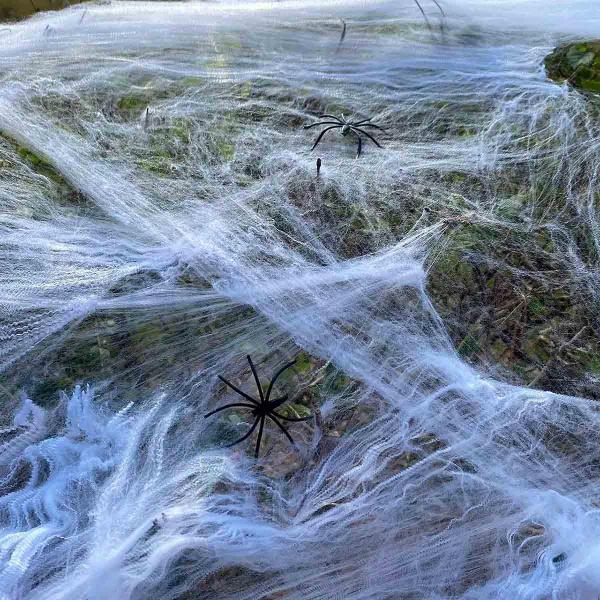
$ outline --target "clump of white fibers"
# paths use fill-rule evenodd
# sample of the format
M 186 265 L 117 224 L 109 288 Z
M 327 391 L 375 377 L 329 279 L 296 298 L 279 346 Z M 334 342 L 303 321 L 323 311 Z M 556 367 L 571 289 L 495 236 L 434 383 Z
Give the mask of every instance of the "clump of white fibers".
M 600 594 L 600 405 L 579 393 L 595 386 L 597 375 L 566 375 L 547 392 L 542 384 L 573 344 L 594 365 L 599 248 L 597 203 L 600 128 L 595 103 L 545 78 L 540 62 L 555 42 L 598 29 L 600 17 L 586 2 L 554 3 L 538 25 L 542 2 L 447 2 L 442 29 L 436 7 L 423 1 L 432 31 L 425 26 L 415 3 L 305 2 L 213 4 L 113 2 L 39 15 L 2 33 L 0 49 L 0 366 L 3 400 L 0 446 L 0 599 L 392 599 L 596 599 Z M 578 325 L 565 344 L 533 369 L 496 370 L 482 351 L 464 359 L 463 327 L 507 320 L 524 302 L 494 308 L 495 271 L 510 274 L 510 290 L 518 296 L 561 290 L 560 309 Z M 265 380 L 290 358 L 298 357 L 297 371 L 277 384 L 292 399 L 306 387 L 319 419 L 290 427 L 297 449 L 269 426 L 257 464 L 246 446 L 223 447 L 248 429 L 244 413 L 203 414 L 235 398 L 216 379 L 221 374 L 250 392 L 245 356 L 251 354 Z M 358 161 L 355 144 L 332 130 L 311 155 L 315 129 L 301 129 L 322 111 L 374 119 L 388 130 L 378 134 L 383 150 L 366 140 Z M 468 264 L 479 304 L 463 313 L 456 273 Z M 23 388 L 28 395 L 19 408 L 14 400 Z M 340 45 L 340 16 L 348 25 Z M 537 316 L 551 310 L 538 301 Z M 324 160 L 317 180 L 316 156 Z

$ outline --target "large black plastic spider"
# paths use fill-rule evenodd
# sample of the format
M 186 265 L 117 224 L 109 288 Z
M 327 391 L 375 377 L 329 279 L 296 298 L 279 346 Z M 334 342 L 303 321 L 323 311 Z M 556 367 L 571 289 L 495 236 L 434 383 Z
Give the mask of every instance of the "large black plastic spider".
M 287 395 L 281 397 L 274 400 L 269 400 L 276 381 L 283 372 L 295 364 L 295 360 L 286 364 L 277 371 L 271 380 L 265 394 L 250 356 L 248 354 L 247 359 L 254 377 L 260 400 L 254 398 L 241 390 L 221 375 L 219 379 L 249 402 L 231 403 L 216 409 L 203 416 L 207 418 L 221 411 L 231 408 L 246 408 L 251 409 L 255 420 L 248 432 L 238 440 L 225 447 L 230 447 L 242 442 L 250 436 L 259 424 L 260 425 L 255 449 L 255 458 L 258 458 L 265 421 L 267 417 L 273 421 L 285 435 L 293 446 L 295 446 L 294 440 L 279 420 L 294 422 L 305 421 L 313 417 L 295 418 L 286 417 L 275 410 L 287 401 Z
M 338 128 L 341 129 L 342 136 L 347 136 L 350 132 L 357 136 L 358 142 L 358 146 L 356 158 L 360 157 L 362 149 L 362 141 L 361 134 L 367 137 L 371 140 L 380 148 L 382 147 L 376 139 L 370 134 L 362 129 L 365 127 L 373 127 L 382 131 L 386 131 L 383 128 L 370 122 L 372 119 L 364 119 L 356 122 L 346 119 L 342 113 L 341 118 L 328 114 L 321 114 L 318 119 L 333 119 L 318 122 L 310 125 L 305 125 L 303 129 L 308 129 L 318 126 L 330 125 L 320 132 L 311 150 L 315 149 L 327 131 Z

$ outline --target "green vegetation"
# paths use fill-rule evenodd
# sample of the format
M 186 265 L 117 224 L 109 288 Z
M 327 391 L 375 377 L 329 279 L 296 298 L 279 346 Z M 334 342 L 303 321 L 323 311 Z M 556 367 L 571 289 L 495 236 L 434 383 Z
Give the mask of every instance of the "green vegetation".
M 552 79 L 561 82 L 566 80 L 574 87 L 584 91 L 600 93 L 600 40 L 585 42 L 579 42 L 560 46 L 545 58 L 545 65 L 548 76 Z
M 60 173 L 44 158 L 36 154 L 28 149 L 21 146 L 17 146 L 18 154 L 29 163 L 32 168 L 37 172 L 47 177 L 60 185 L 64 185 L 66 182 Z

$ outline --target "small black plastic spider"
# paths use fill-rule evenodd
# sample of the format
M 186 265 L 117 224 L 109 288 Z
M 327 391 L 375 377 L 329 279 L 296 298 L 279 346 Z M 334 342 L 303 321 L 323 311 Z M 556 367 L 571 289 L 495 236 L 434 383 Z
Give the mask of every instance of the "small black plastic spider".
M 328 125 L 318 136 L 311 150 L 314 150 L 319 143 L 326 132 L 332 129 L 340 128 L 342 136 L 347 136 L 350 132 L 357 136 L 358 140 L 358 146 L 356 158 L 360 157 L 362 149 L 362 141 L 361 134 L 366 136 L 376 144 L 380 148 L 382 147 L 372 135 L 363 130 L 364 127 L 373 127 L 382 131 L 386 131 L 383 128 L 370 122 L 372 119 L 364 119 L 356 122 L 349 120 L 342 114 L 341 118 L 328 114 L 321 114 L 318 119 L 334 119 L 332 120 L 322 121 L 309 125 L 305 125 L 303 129 L 309 129 L 313 127 Z
M 287 401 L 287 395 L 270 401 L 271 392 L 276 381 L 283 372 L 295 364 L 295 360 L 286 364 L 277 371 L 271 380 L 265 394 L 250 356 L 247 357 L 258 390 L 260 401 L 245 393 L 222 376 L 218 378 L 249 402 L 247 403 L 239 402 L 227 404 L 208 413 L 203 418 L 207 418 L 225 409 L 242 407 L 251 409 L 255 420 L 249 431 L 242 437 L 225 447 L 230 447 L 242 442 L 250 436 L 260 423 L 255 450 L 255 458 L 258 458 L 265 421 L 267 417 L 273 421 L 285 435 L 293 446 L 295 446 L 294 440 L 279 420 L 294 422 L 305 421 L 313 417 L 295 418 L 286 417 L 275 410 Z

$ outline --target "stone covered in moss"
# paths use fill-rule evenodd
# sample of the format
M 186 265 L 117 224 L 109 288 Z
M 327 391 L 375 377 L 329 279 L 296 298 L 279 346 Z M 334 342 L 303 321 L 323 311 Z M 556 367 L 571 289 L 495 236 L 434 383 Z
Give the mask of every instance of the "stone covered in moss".
M 21 0 L 0 0 L 0 21 L 12 21 L 22 19 L 39 12 L 53 10 L 60 10 L 70 5 L 82 2 L 87 0 L 37 0 L 33 1 Z
M 584 91 L 600 93 L 600 40 L 588 42 L 580 42 L 559 46 L 545 59 L 545 65 L 548 76 L 552 79 L 561 82 L 566 80 L 575 87 Z

